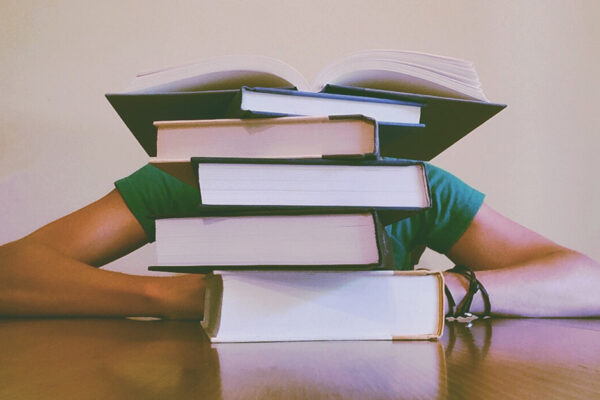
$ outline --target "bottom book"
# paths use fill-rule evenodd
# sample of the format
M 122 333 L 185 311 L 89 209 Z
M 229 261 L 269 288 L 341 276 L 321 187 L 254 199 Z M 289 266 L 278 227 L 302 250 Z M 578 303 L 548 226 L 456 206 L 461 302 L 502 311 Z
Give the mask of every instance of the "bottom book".
M 217 271 L 207 276 L 205 314 L 202 325 L 211 342 L 249 342 L 335 340 L 378 340 L 435 339 L 441 336 L 444 322 L 443 307 L 443 277 L 440 272 L 424 271 L 278 271 Z

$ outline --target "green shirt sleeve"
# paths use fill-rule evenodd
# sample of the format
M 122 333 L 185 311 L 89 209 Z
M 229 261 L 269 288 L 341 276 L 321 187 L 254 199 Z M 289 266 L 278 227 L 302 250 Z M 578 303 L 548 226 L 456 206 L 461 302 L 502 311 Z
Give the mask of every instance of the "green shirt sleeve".
M 172 216 L 193 213 L 200 203 L 200 195 L 197 189 L 179 180 L 151 164 L 147 164 L 129 176 L 115 182 L 116 187 L 130 210 L 142 226 L 150 242 L 155 242 L 155 229 L 154 218 L 158 216 Z
M 484 201 L 484 194 L 473 188 L 452 174 L 430 164 L 426 163 L 426 170 L 429 182 L 432 204 L 430 209 L 385 227 L 392 240 L 394 251 L 395 266 L 399 269 L 412 269 L 414 262 L 410 253 L 424 246 L 428 247 L 440 253 L 446 253 L 465 231 Z

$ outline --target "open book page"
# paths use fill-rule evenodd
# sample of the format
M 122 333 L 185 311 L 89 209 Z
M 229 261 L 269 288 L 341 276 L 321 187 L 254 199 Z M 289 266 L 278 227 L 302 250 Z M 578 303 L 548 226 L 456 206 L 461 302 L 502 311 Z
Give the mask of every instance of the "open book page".
M 212 58 L 196 63 L 139 74 L 125 92 L 148 93 L 237 89 L 242 86 L 265 87 L 296 87 L 306 89 L 308 85 L 305 78 L 291 66 L 279 60 L 264 56 L 248 55 L 232 55 Z
M 287 63 L 268 57 L 252 55 L 226 56 L 212 58 L 196 63 L 139 74 L 125 92 L 148 93 L 237 89 L 243 86 L 284 88 L 295 87 L 300 90 L 318 92 L 327 84 L 357 87 L 451 97 L 474 99 L 487 101 L 472 63 L 464 60 L 424 53 L 394 50 L 368 50 L 349 55 L 327 65 L 317 77 L 312 86 L 300 73 Z
M 385 50 L 375 50 L 353 54 L 328 65 L 317 77 L 315 81 L 315 87 L 321 88 L 328 84 L 357 87 L 452 97 L 486 100 L 477 73 L 470 62 L 452 58 L 420 53 Z

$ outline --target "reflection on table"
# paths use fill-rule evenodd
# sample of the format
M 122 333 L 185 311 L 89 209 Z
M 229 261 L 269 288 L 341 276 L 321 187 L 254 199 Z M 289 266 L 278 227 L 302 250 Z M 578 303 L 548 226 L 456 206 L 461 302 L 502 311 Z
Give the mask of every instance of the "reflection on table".
M 0 398 L 33 399 L 143 398 L 262 399 L 312 399 L 327 398 L 360 399 L 449 399 L 572 398 L 600 398 L 600 320 L 536 320 L 496 319 L 477 321 L 470 328 L 460 324 L 449 324 L 441 341 L 380 341 L 247 343 L 210 344 L 198 323 L 171 321 L 138 321 L 118 319 L 7 319 L 0 322 Z

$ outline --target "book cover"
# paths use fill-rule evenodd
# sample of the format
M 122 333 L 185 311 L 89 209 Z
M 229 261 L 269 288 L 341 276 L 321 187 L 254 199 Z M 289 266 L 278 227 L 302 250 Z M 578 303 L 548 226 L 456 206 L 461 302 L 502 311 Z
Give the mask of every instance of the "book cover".
M 420 125 L 383 124 L 379 126 L 380 140 L 380 155 L 386 157 L 406 158 L 428 161 L 482 124 L 503 109 L 505 105 L 490 103 L 483 101 L 464 101 L 452 98 L 418 95 L 406 93 L 377 91 L 377 96 L 397 96 L 408 101 L 416 101 L 424 104 L 421 113 Z M 154 121 L 238 118 L 239 114 L 232 111 L 231 105 L 239 95 L 240 89 L 195 92 L 141 93 L 108 93 L 106 97 L 126 125 L 149 156 L 157 156 L 157 129 L 154 125 Z M 339 90 L 329 85 L 327 91 Z
M 149 156 L 156 156 L 157 136 L 157 131 L 153 121 L 162 121 L 229 118 L 234 117 L 226 114 L 230 104 L 238 92 L 238 88 L 233 90 L 218 90 L 193 92 L 136 93 L 106 93 L 106 98 Z
M 507 105 L 474 100 L 452 98 L 410 93 L 404 93 L 373 89 L 327 85 L 323 91 L 330 93 L 344 94 L 418 102 L 424 105 L 421 115 L 421 121 L 425 126 L 423 130 L 399 131 L 392 126 L 380 125 L 380 144 L 383 156 L 399 156 L 410 159 L 430 160 L 504 109 Z

